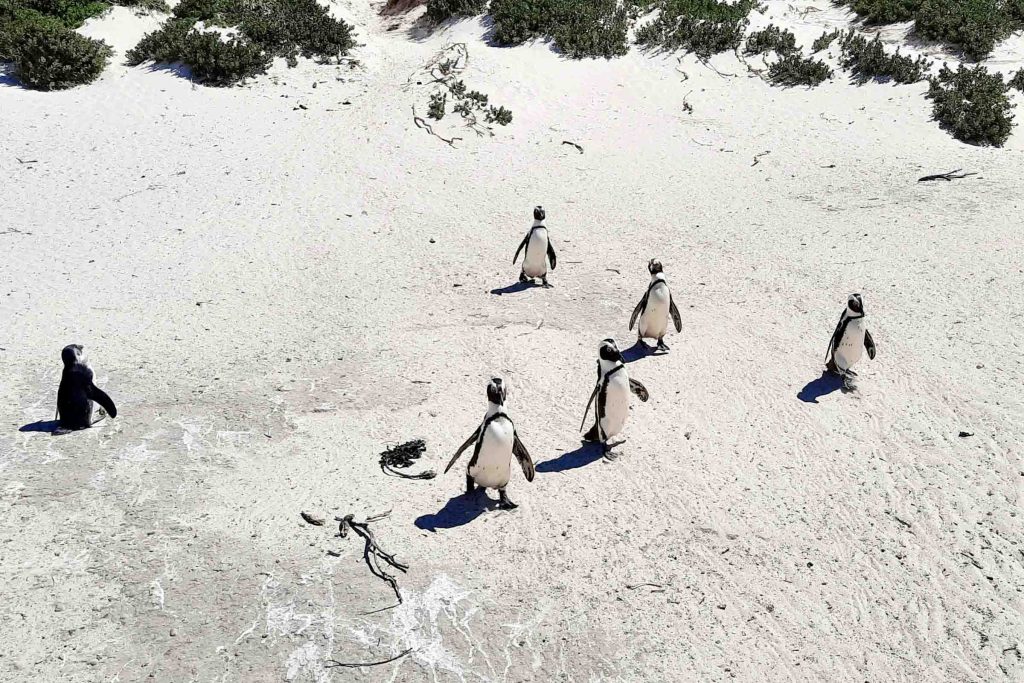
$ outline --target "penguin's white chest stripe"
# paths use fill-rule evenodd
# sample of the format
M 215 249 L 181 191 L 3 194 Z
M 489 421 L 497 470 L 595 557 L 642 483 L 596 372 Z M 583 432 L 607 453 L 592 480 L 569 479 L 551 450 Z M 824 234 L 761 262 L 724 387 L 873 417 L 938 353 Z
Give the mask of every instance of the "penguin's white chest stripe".
M 606 439 L 616 435 L 622 431 L 629 412 L 630 392 L 628 376 L 624 369 L 611 374 L 605 390 L 604 413 L 601 419 L 601 429 L 604 433 Z
M 664 336 L 668 328 L 670 292 L 667 284 L 661 283 L 654 286 L 649 292 L 646 306 L 640 320 L 639 331 L 642 337 L 659 339 Z
M 478 485 L 491 488 L 501 488 L 507 485 L 510 479 L 512 451 L 514 436 L 514 430 L 511 421 L 506 418 L 499 418 L 491 421 L 483 433 L 476 461 L 469 469 L 469 473 Z
M 539 277 L 546 275 L 548 266 L 547 261 L 547 256 L 548 236 L 545 228 L 537 228 L 531 232 L 526 249 L 523 270 L 528 277 Z
M 838 342 L 835 352 L 835 362 L 842 369 L 848 369 L 861 358 L 864 348 L 865 332 L 864 317 L 851 319 L 847 324 L 842 337 Z

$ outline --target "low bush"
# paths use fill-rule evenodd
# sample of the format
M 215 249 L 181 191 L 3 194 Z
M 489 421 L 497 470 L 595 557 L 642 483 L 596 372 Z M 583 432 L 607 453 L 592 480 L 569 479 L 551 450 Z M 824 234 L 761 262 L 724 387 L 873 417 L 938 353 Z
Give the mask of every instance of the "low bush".
M 825 32 L 820 36 L 814 40 L 811 47 L 812 53 L 816 53 L 829 48 L 834 41 L 841 36 L 841 30 L 834 30 L 830 32 Z
M 635 34 L 637 43 L 646 47 L 692 52 L 704 60 L 715 54 L 736 49 L 742 41 L 744 31 L 748 23 L 747 15 L 757 4 L 752 0 L 739 0 L 733 4 L 711 0 L 660 0 L 652 6 L 659 11 L 656 19 L 640 27 Z
M 1015 89 L 1021 92 L 1024 92 L 1024 69 L 1019 69 L 1006 84 L 1011 88 Z
M 238 25 L 245 37 L 269 53 L 280 56 L 287 56 L 297 52 L 305 57 L 323 60 L 339 59 L 355 46 L 351 27 L 344 21 L 332 17 L 327 9 L 315 0 L 262 0 L 258 3 L 243 1 L 240 10 L 235 10 L 239 19 Z
M 494 41 L 501 45 L 517 45 L 529 40 L 542 37 L 552 39 L 558 49 L 571 58 L 599 57 L 610 58 L 623 55 L 628 51 L 627 38 L 629 15 L 627 8 L 614 0 L 491 0 L 490 13 L 494 21 Z
M 105 42 L 88 38 L 68 29 L 53 30 L 36 28 L 21 33 L 19 43 L 14 50 L 14 76 L 27 87 L 43 90 L 64 89 L 88 83 L 96 79 L 106 66 L 112 51 Z
M 870 80 L 883 80 L 888 79 L 903 84 L 918 82 L 924 79 L 931 63 L 922 57 L 914 59 L 900 54 L 898 48 L 895 53 L 886 53 L 878 36 L 870 41 L 851 30 L 842 37 L 840 45 L 842 50 L 841 61 L 842 66 L 850 71 L 859 84 L 863 84 Z
M 814 87 L 829 79 L 833 74 L 832 69 L 822 61 L 794 53 L 783 56 L 769 67 L 769 80 L 774 84 L 784 86 L 802 86 Z
M 224 87 L 266 72 L 272 58 L 261 47 L 243 39 L 235 38 L 224 40 L 220 34 L 215 32 L 191 32 L 186 37 L 181 61 L 187 64 L 196 80 L 206 85 Z
M 850 0 L 846 4 L 869 24 L 886 24 L 906 21 L 913 18 L 915 13 L 921 4 L 921 0 Z
M 1012 32 L 1021 28 L 1020 17 L 1016 17 L 1012 3 L 1004 0 L 924 0 L 916 13 L 914 30 L 922 37 L 960 46 L 968 57 L 977 60 L 986 57 L 998 42 L 1008 37 Z
M 136 66 L 147 61 L 152 61 L 158 63 L 172 63 L 182 61 L 184 56 L 186 38 L 189 33 L 193 29 L 195 22 L 192 18 L 171 18 L 161 28 L 144 36 L 137 45 L 126 53 L 126 61 L 129 66 Z
M 438 23 L 453 18 L 473 16 L 486 12 L 487 0 L 428 0 L 427 5 L 426 15 L 431 21 Z
M 770 24 L 765 29 L 751 33 L 748 37 L 744 50 L 744 54 L 751 55 L 758 55 L 773 51 L 782 56 L 796 52 L 800 49 L 796 44 L 795 35 L 790 31 Z
M 1013 117 L 1007 93 L 1009 87 L 998 73 L 989 73 L 987 69 L 981 66 L 970 68 L 960 65 L 955 72 L 944 65 L 937 76 L 930 79 L 928 96 L 933 102 L 933 118 L 957 139 L 969 144 L 985 146 L 1002 146 L 1008 138 L 1012 128 Z

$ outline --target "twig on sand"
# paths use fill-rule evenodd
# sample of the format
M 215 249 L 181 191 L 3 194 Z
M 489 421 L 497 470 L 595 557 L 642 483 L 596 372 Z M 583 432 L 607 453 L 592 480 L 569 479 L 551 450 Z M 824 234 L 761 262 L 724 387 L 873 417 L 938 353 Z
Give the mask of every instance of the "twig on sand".
M 37 163 L 37 160 L 24 160 L 20 158 L 16 157 L 15 157 L 17 161 L 21 164 L 30 164 Z
M 919 178 L 917 182 L 925 182 L 939 180 L 951 181 L 954 179 L 959 179 L 977 175 L 975 172 L 961 173 L 962 169 L 956 169 L 951 172 L 929 175 Z
M 416 439 L 398 445 L 388 449 L 380 454 L 380 467 L 385 474 L 401 478 L 426 480 L 434 478 L 437 474 L 432 469 L 416 474 L 407 474 L 396 470 L 410 467 L 420 458 L 426 447 L 423 439 Z
M 412 108 L 414 122 L 418 127 L 427 131 L 431 135 L 443 141 L 454 148 L 454 142 L 463 140 L 461 137 L 453 137 L 449 139 L 442 136 L 434 131 L 430 125 L 423 119 L 416 114 L 415 105 Z
M 762 152 L 754 155 L 753 162 L 751 165 L 752 167 L 758 165 L 760 162 L 760 157 L 762 157 L 770 154 L 772 152 L 769 150 Z
M 911 523 L 904 520 L 898 516 L 894 514 L 893 516 L 896 521 L 909 529 L 913 527 Z
M 146 191 L 150 191 L 163 188 L 163 186 L 158 184 L 151 184 L 145 188 L 123 195 L 113 200 L 116 202 L 118 202 L 124 199 L 138 194 Z
M 704 66 L 712 71 L 721 77 L 725 78 L 732 77 L 736 77 L 736 74 L 726 73 L 719 70 L 710 64 L 709 60 L 698 57 L 698 61 Z
M 354 515 L 349 514 L 344 517 L 334 517 L 339 523 L 339 537 L 347 538 L 349 529 L 351 529 L 364 539 L 364 559 L 372 574 L 383 580 L 390 585 L 398 601 L 397 604 L 384 609 L 389 609 L 403 603 L 396 579 L 379 566 L 380 560 L 404 573 L 408 570 L 408 566 L 397 561 L 393 555 L 386 552 L 379 546 L 373 533 L 369 528 L 370 524 L 388 516 L 390 511 L 368 518 L 363 522 L 354 522 Z
M 322 526 L 326 523 L 324 519 L 314 514 L 303 511 L 304 512 L 299 513 L 303 520 L 312 525 L 318 526 Z
M 566 140 L 562 140 L 562 145 L 569 145 L 575 147 L 581 154 L 585 152 L 582 146 L 574 142 Z
M 381 665 L 393 662 L 413 652 L 413 648 L 409 648 L 401 653 L 389 659 L 375 662 L 363 663 L 345 663 L 334 660 L 328 660 L 325 664 L 325 668 L 334 668 L 338 667 L 351 668 L 357 668 Z
M 660 584 L 645 582 L 646 583 L 630 584 L 626 584 L 626 588 L 630 590 L 634 590 L 638 588 L 645 587 L 663 588 L 664 586 Z

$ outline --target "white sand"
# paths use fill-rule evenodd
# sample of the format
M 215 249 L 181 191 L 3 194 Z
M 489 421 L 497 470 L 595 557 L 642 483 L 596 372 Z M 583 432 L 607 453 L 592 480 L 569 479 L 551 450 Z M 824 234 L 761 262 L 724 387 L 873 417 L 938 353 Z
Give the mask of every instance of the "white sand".
M 1020 514 L 1024 414 L 1021 132 L 1001 151 L 963 146 L 931 123 L 923 85 L 849 87 L 843 75 L 813 91 L 776 89 L 749 77 L 731 55 L 714 59 L 724 78 L 693 61 L 636 54 L 611 62 L 565 62 L 544 46 L 488 49 L 476 20 L 417 42 L 353 0 L 340 13 L 360 27 L 359 67 L 281 66 L 245 89 L 202 89 L 166 70 L 113 66 L 93 85 L 51 95 L 0 85 L 0 169 L 4 182 L 0 381 L 0 679 L 7 681 L 313 681 L 1022 680 L 1024 543 Z M 600 338 L 614 336 L 629 347 L 628 316 L 647 285 L 646 262 L 661 258 L 685 323 L 668 356 L 639 359 L 629 369 L 651 392 L 650 403 L 635 406 L 615 463 L 574 451 Z M 507 514 L 461 498 L 464 464 L 430 482 L 384 477 L 376 456 L 388 444 L 423 436 L 430 467 L 439 470 L 484 413 L 486 380 L 494 374 L 510 381 L 510 411 L 540 470 L 532 485 L 515 472 L 508 492 L 521 508 Z M 449 115 L 436 130 L 464 138 L 453 149 L 413 126 L 411 106 L 424 113 L 430 88 L 405 83 L 449 39 L 469 42 L 467 84 L 514 111 L 514 124 L 479 139 Z M 96 429 L 63 437 L 17 431 L 21 425 L 52 418 L 63 344 L 81 342 L 122 415 Z M 858 394 L 797 398 L 821 372 L 827 340 L 850 291 L 862 291 L 879 358 L 861 363 Z M 392 516 L 374 527 L 383 545 L 409 564 L 402 608 L 367 615 L 393 602 L 386 585 L 368 574 L 359 541 L 302 523 L 299 511 L 367 516 L 390 509 Z M 513 253 L 537 203 L 546 206 L 559 260 L 550 289 L 491 295 L 516 281 Z M 125 49 L 157 21 L 119 12 L 84 29 Z M 366 669 L 325 669 L 322 662 L 384 660 L 411 647 L 414 653 L 392 664 Z M 918 176 L 961 168 L 981 174 L 959 182 L 916 184 Z

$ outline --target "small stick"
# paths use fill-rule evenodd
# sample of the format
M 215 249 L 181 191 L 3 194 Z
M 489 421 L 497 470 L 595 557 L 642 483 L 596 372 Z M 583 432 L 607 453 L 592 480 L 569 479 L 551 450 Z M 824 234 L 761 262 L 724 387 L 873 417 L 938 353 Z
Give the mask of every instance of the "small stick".
M 37 160 L 23 160 L 20 158 L 16 157 L 17 161 L 21 164 L 30 164 L 37 163 Z
M 663 588 L 663 585 L 659 584 L 646 582 L 646 583 L 631 584 L 627 584 L 625 588 L 632 590 L 642 587 L 646 587 L 647 586 L 657 588 Z
M 562 140 L 562 145 L 570 145 L 576 148 L 581 154 L 585 152 L 582 146 L 574 142 L 566 140 Z
M 338 667 L 351 668 L 356 668 L 374 666 L 386 664 L 397 660 L 410 654 L 413 650 L 411 647 L 403 652 L 389 659 L 375 662 L 363 663 L 347 663 L 339 662 L 336 660 L 328 660 L 324 667 L 328 668 L 334 668 Z
M 768 155 L 772 151 L 768 150 L 755 155 L 753 160 L 752 167 L 758 165 L 760 162 L 760 157 Z
M 941 180 L 950 181 L 954 179 L 959 179 L 977 175 L 975 172 L 961 173 L 962 169 L 956 169 L 951 172 L 929 175 L 919 178 L 917 182 L 925 182 L 937 180 Z
M 429 134 L 438 138 L 454 148 L 454 142 L 463 140 L 459 137 L 453 137 L 449 139 L 442 136 L 433 131 L 432 127 L 423 119 L 416 114 L 415 107 L 414 105 L 412 108 L 413 113 L 414 123 L 420 128 L 426 130 Z

